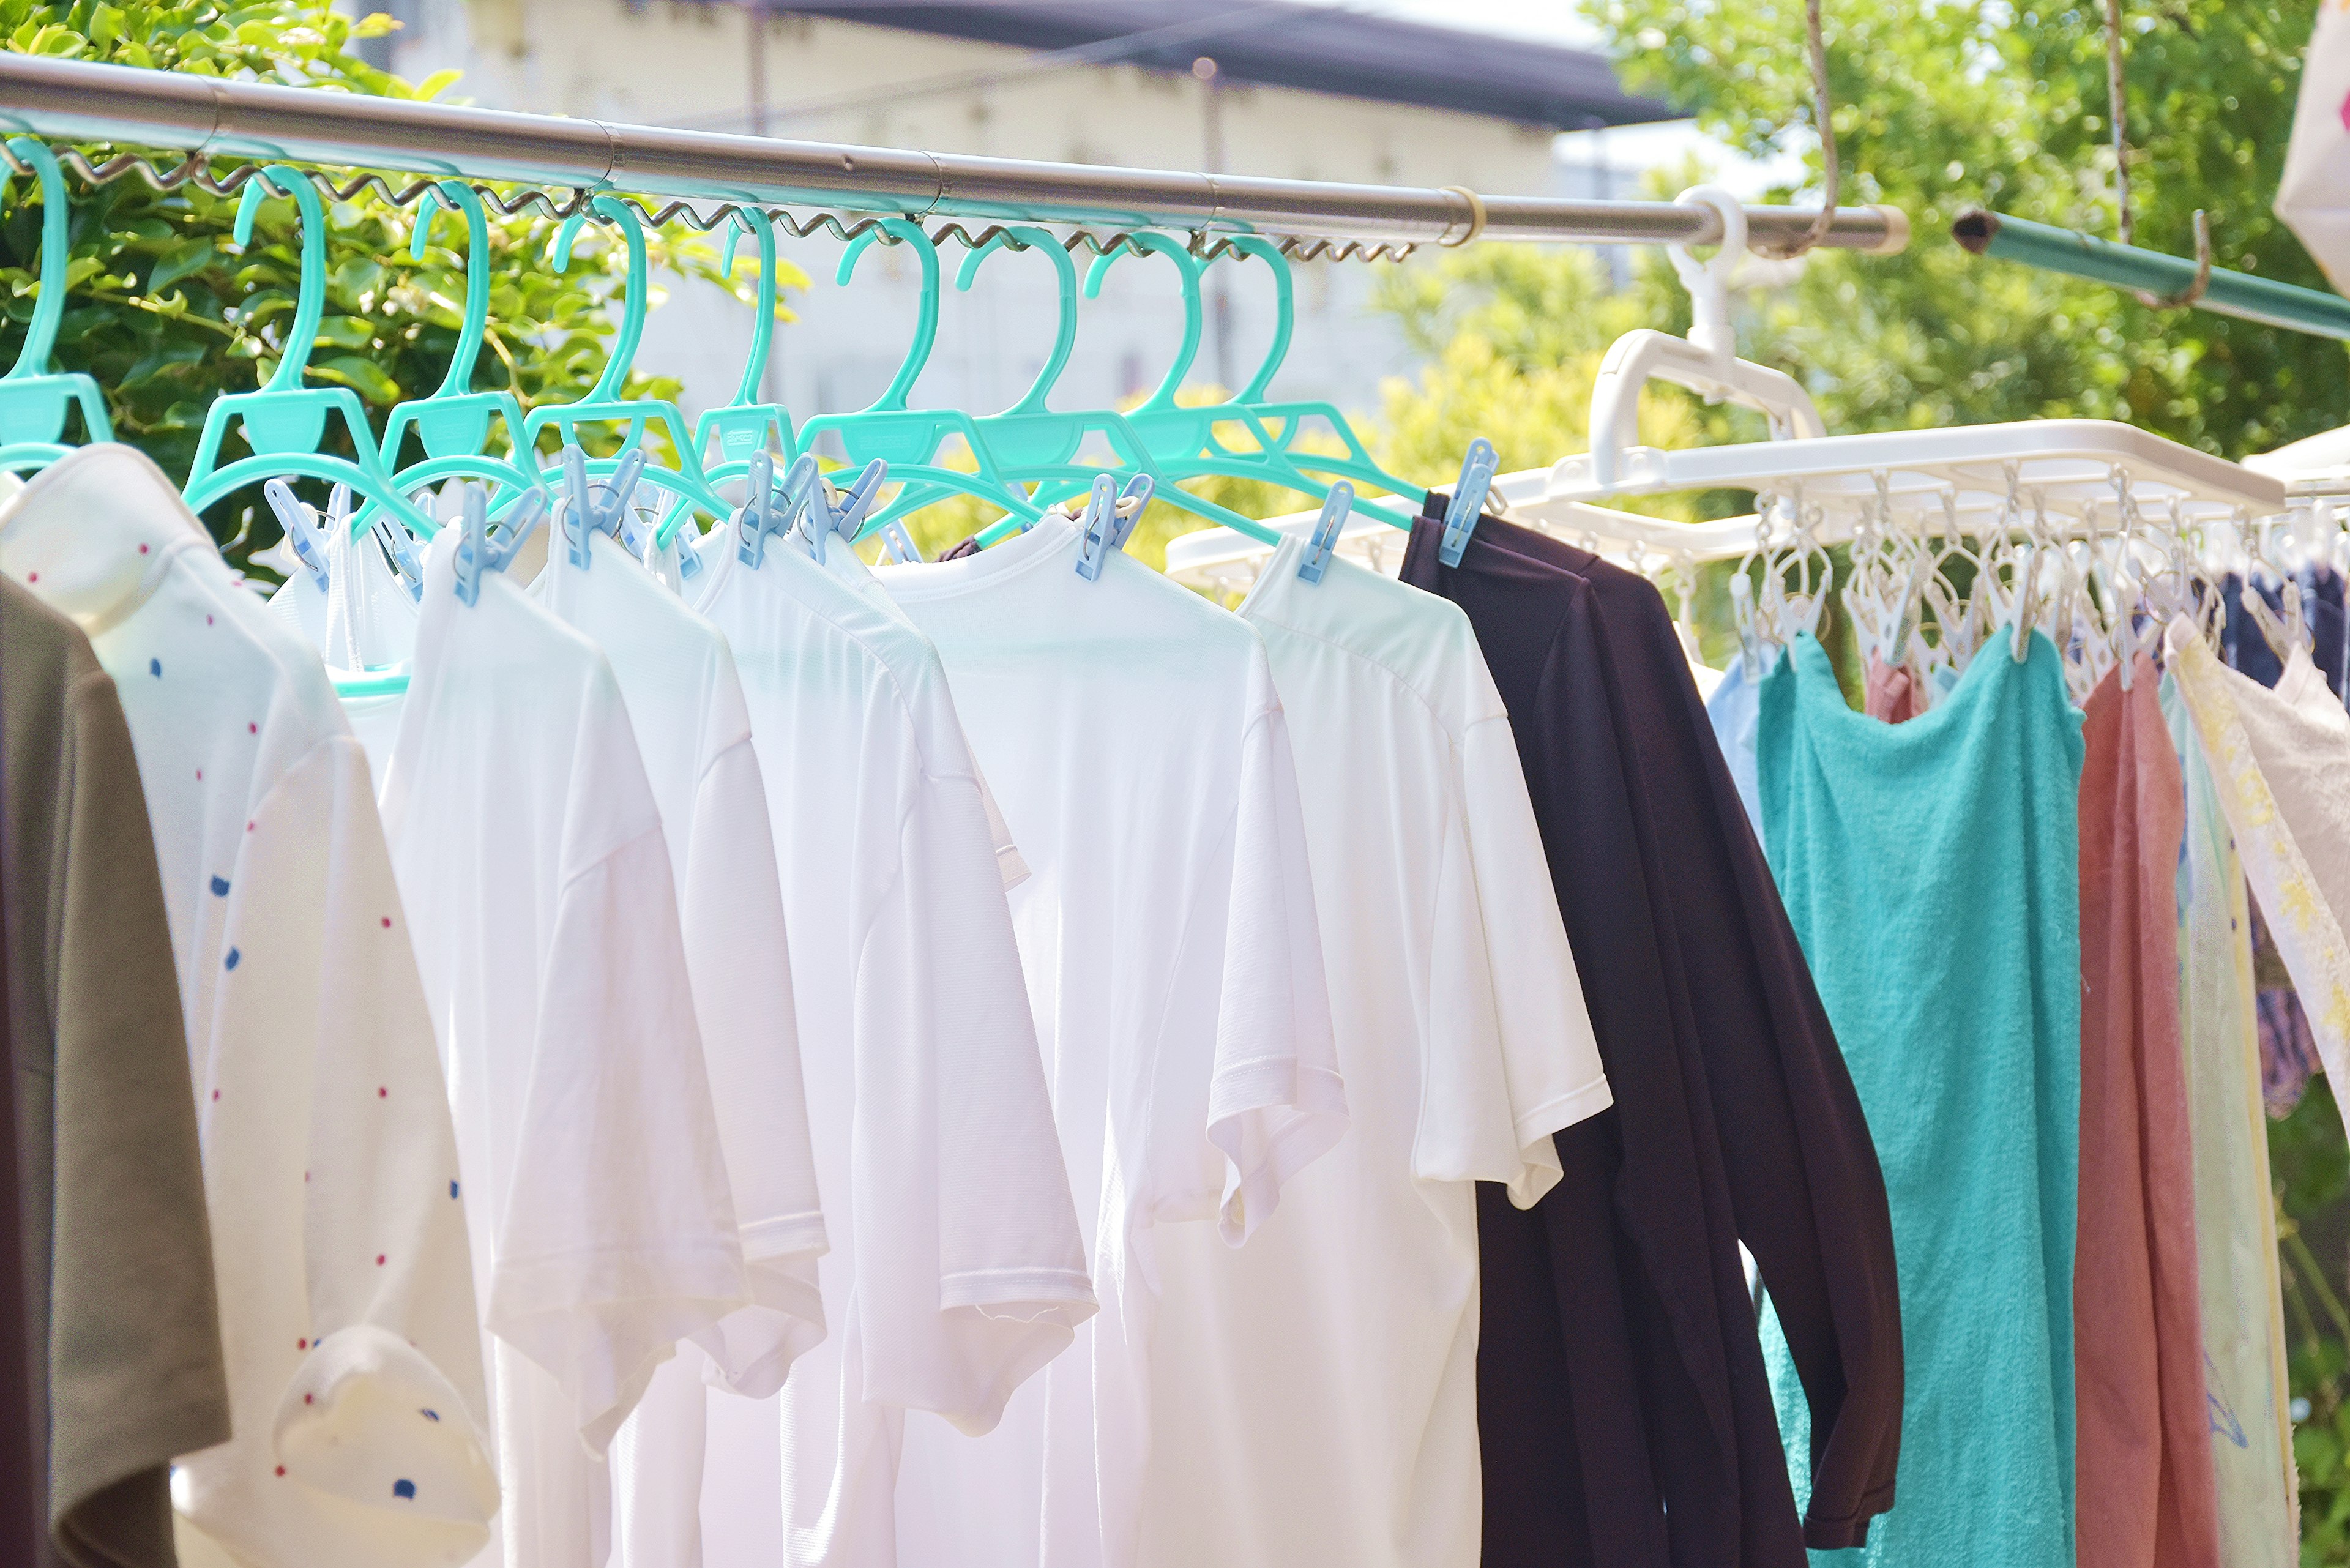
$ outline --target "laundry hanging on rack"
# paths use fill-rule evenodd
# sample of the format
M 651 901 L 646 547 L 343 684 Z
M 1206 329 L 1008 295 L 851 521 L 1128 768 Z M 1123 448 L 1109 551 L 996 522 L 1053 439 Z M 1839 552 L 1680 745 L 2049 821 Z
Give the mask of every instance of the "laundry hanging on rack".
M 1466 617 L 1447 602 L 1336 558 L 1311 582 L 1298 575 L 1306 542 L 1291 538 L 1275 551 L 1238 613 L 1263 637 L 1293 741 L 1349 1127 L 1338 1145 L 1288 1182 L 1279 1210 L 1243 1248 L 1226 1248 L 1203 1227 L 1177 1227 L 1160 1236 L 1150 1456 L 1139 1561 L 1149 1568 L 1285 1568 L 1312 1563 L 1427 1568 L 1475 1562 L 1480 1547 L 1476 1379 L 1478 1192 L 1490 1183 L 1530 1207 L 1561 1177 L 1552 1134 L 1603 1111 L 1610 1100 L 1505 713 Z
M 1003 887 L 1020 861 L 996 825 L 937 650 L 899 614 L 815 560 L 801 539 L 754 533 L 746 510 L 701 539 L 690 602 L 727 637 L 743 681 L 782 875 L 804 1072 L 831 1250 L 822 1265 L 827 1339 L 797 1363 L 779 1402 L 712 1401 L 703 1532 L 710 1562 L 849 1564 L 909 1561 L 902 1515 L 925 1504 L 900 1454 L 920 1413 L 962 1435 L 995 1428 L 1014 1394 L 1068 1348 L 1095 1309 L 1094 1293 Z
M 1759 755 L 1772 868 L 1831 1020 L 1885 1170 L 1899 1269 L 1904 1385 L 1898 1473 L 1883 1489 L 1887 1510 L 1865 1542 L 1870 1563 L 2067 1568 L 2074 1562 L 2074 1266 L 2080 1111 L 2080 929 L 2075 804 L 2083 746 L 2054 646 L 2035 633 L 2020 661 L 1999 644 L 1974 659 L 1946 702 L 1909 723 L 1891 727 L 1848 708 L 1825 649 L 1804 633 L 1785 652 L 1762 690 Z M 1791 1469 L 1816 1509 L 1825 1445 L 1805 1399 L 1816 1378 L 1803 1372 L 1804 1326 L 1769 1275 L 1771 1365 Z M 1887 962 L 1902 964 L 1903 984 L 1886 984 Z M 1946 958 L 1962 941 L 1973 950 L 1962 962 Z
M 1347 1126 L 1290 740 L 1261 640 L 1246 625 L 1099 542 L 1106 517 L 1087 529 L 1051 514 L 1025 532 L 969 558 L 876 574 L 941 658 L 972 744 L 1033 874 L 1011 896 L 1061 1145 L 1103 1302 L 1075 1346 L 1014 1396 L 994 1432 L 967 1439 L 933 1418 L 908 1420 L 898 1550 L 900 1563 L 1124 1565 L 1135 1561 L 1148 1459 L 1159 1230 L 1176 1223 L 1213 1223 L 1223 1241 L 1240 1244 L 1274 1215 L 1288 1180 L 1326 1152 Z
M 2217 1568 L 2220 1558 L 2210 1417 L 2207 1399 L 2191 1125 L 2183 1042 L 2177 888 L 2186 823 L 2184 780 L 2161 713 L 2161 672 L 2140 652 L 2126 690 L 2119 669 L 2106 675 L 2085 706 L 2079 820 L 2081 930 L 2080 1127 L 2074 1314 L 2077 1432 L 2078 1562 L 2092 1568 Z
M 1857 1102 L 1660 598 L 1643 580 L 1534 531 L 1491 520 L 1478 524 L 1456 568 L 1440 566 L 1441 519 L 1422 514 L 1403 566 L 1404 580 L 1451 598 L 1467 611 L 1508 709 L 1615 1106 L 1557 1137 L 1563 1180 L 1529 1213 L 1480 1195 L 1484 1303 L 1479 1367 L 1487 1563 L 1800 1562 L 1804 1548 L 1859 1545 L 1890 1501 L 1903 1406 L 1901 1331 L 1883 1187 Z M 1738 1251 L 1742 1240 L 1788 1319 L 1816 1410 L 1820 1480 L 1799 1520 Z
M 2159 697 L 2185 786 L 2184 842 L 2178 867 L 2180 1025 L 2189 1084 L 2197 1258 L 2220 1562 L 2254 1568 L 2290 1568 L 2300 1535 L 2281 1284 L 2255 1019 L 2250 906 L 2243 872 L 2211 773 L 2174 675 L 2165 674 Z
M 204 1180 L 234 1415 L 230 1441 L 179 1460 L 173 1501 L 191 1527 L 254 1559 L 395 1563 L 465 1556 L 484 1539 L 496 1498 L 483 1410 L 454 1142 L 427 1005 L 366 767 L 316 656 L 234 580 L 174 485 L 131 448 L 102 443 L 37 473 L 0 514 L 0 565 L 84 626 L 124 702 L 169 912 L 203 1152 Z M 401 1485 L 436 1488 L 428 1509 L 404 1509 Z
M 161 1568 L 174 1562 L 167 1466 L 178 1456 L 213 1449 L 231 1438 L 232 1391 L 224 1358 L 186 1042 L 166 910 L 129 728 L 113 685 L 81 630 L 11 575 L 0 590 L 0 878 L 9 1060 L 0 1081 L 0 1554 L 31 1568 L 78 1568 L 88 1563 Z

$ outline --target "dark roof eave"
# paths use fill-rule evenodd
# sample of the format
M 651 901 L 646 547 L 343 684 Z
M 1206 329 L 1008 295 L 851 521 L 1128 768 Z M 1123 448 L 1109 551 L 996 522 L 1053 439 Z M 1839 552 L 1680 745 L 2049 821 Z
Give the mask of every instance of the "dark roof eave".
M 1686 118 L 1668 103 L 1623 92 L 1607 58 L 1590 51 L 1266 0 L 1147 0 L 1114 9 L 1074 0 L 987 4 L 938 0 L 929 3 L 842 3 L 827 5 L 768 4 L 769 10 L 1039 50 L 1068 49 L 1163 27 L 1197 23 L 1198 33 L 1121 55 L 1117 61 L 1170 73 L 1186 72 L 1201 54 L 1214 57 L 1226 81 L 1433 109 L 1550 130 L 1580 130 Z

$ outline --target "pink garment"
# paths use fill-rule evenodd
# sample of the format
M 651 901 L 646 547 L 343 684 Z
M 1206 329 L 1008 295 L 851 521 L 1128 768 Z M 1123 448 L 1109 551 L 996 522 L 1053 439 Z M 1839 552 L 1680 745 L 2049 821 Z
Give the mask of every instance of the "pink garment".
M 2184 827 L 2183 782 L 2159 706 L 2160 672 L 2141 654 L 2127 692 L 2110 672 L 2085 705 L 2079 832 L 2083 981 L 2079 1204 L 2074 1297 L 2077 1421 L 2077 1558 L 2079 1568 L 2219 1568 L 2217 1502 L 2202 1353 L 2191 1145 L 2180 1021 L 2175 877 Z
M 1866 675 L 1864 709 L 1868 716 L 1891 723 L 1899 723 L 1915 717 L 1919 711 L 1913 675 L 1906 665 L 1887 665 L 1872 654 L 1868 659 Z

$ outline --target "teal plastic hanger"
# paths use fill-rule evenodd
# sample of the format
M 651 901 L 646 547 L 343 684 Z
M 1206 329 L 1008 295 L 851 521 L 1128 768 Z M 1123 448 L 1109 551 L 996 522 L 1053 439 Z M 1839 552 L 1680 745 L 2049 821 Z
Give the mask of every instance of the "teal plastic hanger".
M 628 262 L 621 323 L 610 353 L 594 386 L 578 401 L 535 407 L 523 421 L 520 454 L 536 466 L 539 436 L 555 430 L 564 446 L 577 446 L 581 425 L 623 425 L 622 445 L 611 457 L 585 460 L 589 475 L 612 476 L 628 453 L 640 449 L 649 428 L 660 427 L 680 457 L 677 469 L 648 462 L 641 471 L 643 480 L 718 519 L 731 511 L 709 485 L 683 415 L 673 401 L 625 397 L 624 390 L 649 309 L 649 254 L 640 213 L 631 202 L 601 194 L 590 203 L 595 213 L 620 227 L 627 247 Z M 576 237 L 587 215 L 576 213 L 560 226 L 550 252 L 551 264 L 559 272 L 569 266 Z
M 892 480 L 908 486 L 875 520 L 887 521 L 948 494 L 967 494 L 1003 508 L 1014 520 L 1035 521 L 1044 510 L 999 466 L 989 441 L 969 413 L 953 410 L 910 410 L 907 400 L 935 344 L 941 296 L 941 270 L 935 245 L 915 222 L 891 216 L 858 234 L 846 248 L 836 273 L 836 283 L 847 286 L 860 258 L 885 233 L 911 248 L 921 272 L 922 286 L 913 339 L 891 382 L 873 404 L 861 410 L 811 418 L 800 431 L 800 445 L 805 452 L 827 431 L 836 434 L 853 465 L 883 461 Z M 975 472 L 959 472 L 939 461 L 942 447 L 960 436 L 973 454 Z
M 1036 486 L 1034 495 L 1041 500 L 1077 493 L 1090 487 L 1101 465 L 1076 461 L 1089 436 L 1099 434 L 1110 448 L 1118 471 L 1149 477 L 1161 496 L 1182 510 L 1271 544 L 1279 536 L 1247 517 L 1166 484 L 1148 441 L 1123 414 L 1106 410 L 1074 412 L 1053 411 L 1046 400 L 1070 358 L 1077 328 L 1077 283 L 1075 265 L 1066 248 L 1048 232 L 1027 224 L 1002 229 L 966 256 L 956 279 L 957 290 L 967 291 L 985 257 L 1014 242 L 1045 254 L 1055 265 L 1058 286 L 1059 317 L 1054 346 L 1033 384 L 1010 408 L 975 421 L 1005 474 L 1015 482 Z M 984 544 L 1017 526 L 1008 519 L 979 535 Z
M 1292 343 L 1295 323 L 1294 279 L 1290 262 L 1274 243 L 1259 235 L 1235 235 L 1227 240 L 1235 257 L 1253 255 L 1264 261 L 1274 275 L 1277 293 L 1274 334 L 1265 358 L 1229 405 L 1247 408 L 1259 440 L 1272 440 L 1279 455 L 1292 468 L 1317 475 L 1335 474 L 1392 493 L 1409 502 L 1423 493 L 1423 487 L 1390 473 L 1376 462 L 1345 415 L 1331 402 L 1313 400 L 1265 401 L 1266 393 Z M 1346 448 L 1345 455 L 1298 450 L 1295 444 L 1308 421 L 1316 419 L 1326 421 Z M 1411 526 L 1417 504 L 1399 508 L 1380 502 L 1358 499 L 1354 504 L 1357 510 L 1407 530 Z M 1282 427 L 1276 438 L 1266 433 L 1275 423 Z M 1211 426 L 1208 440 L 1216 440 Z
M 466 227 L 466 281 L 458 340 L 442 383 L 429 396 L 398 403 L 388 415 L 381 447 L 387 463 L 395 465 L 394 482 L 405 494 L 456 478 L 491 482 L 496 488 L 488 504 L 494 512 L 539 483 L 537 472 L 515 460 L 525 418 L 518 398 L 510 390 L 470 391 L 486 330 L 490 293 L 488 275 L 490 247 L 485 211 L 477 192 L 465 182 L 451 179 L 429 186 L 411 229 L 411 259 L 422 261 L 437 213 L 444 209 L 461 213 Z M 412 426 L 421 440 L 425 458 L 405 468 L 397 468 L 406 434 Z M 492 421 L 503 424 L 506 457 L 489 456 Z M 374 523 L 371 508 L 354 519 L 355 530 Z
M 759 400 L 770 354 L 777 303 L 776 247 L 771 222 L 737 209 L 732 214 L 723 253 L 723 273 L 731 279 L 740 239 L 747 233 L 757 243 L 760 270 L 756 312 L 749 352 L 738 389 L 728 404 L 707 410 L 694 426 L 693 445 L 707 483 L 712 488 L 730 480 L 747 477 L 753 454 L 766 450 L 788 464 L 799 452 L 790 415 L 782 404 Z M 665 548 L 688 514 L 681 504 L 664 521 L 657 543 Z M 718 445 L 715 462 L 711 450 L 713 438 Z
M 1202 265 L 1180 241 L 1157 233 L 1137 233 L 1128 236 L 1141 250 L 1166 257 L 1178 270 L 1185 317 L 1184 335 L 1175 358 L 1150 397 L 1125 416 L 1144 439 L 1159 467 L 1175 480 L 1216 475 L 1253 480 L 1293 491 L 1317 502 L 1326 498 L 1330 482 L 1312 472 L 1289 452 L 1284 439 L 1274 436 L 1253 409 L 1237 400 L 1186 407 L 1177 397 L 1200 348 L 1203 333 Z M 1283 271 L 1282 311 L 1276 324 L 1275 351 L 1250 382 L 1253 388 L 1268 383 L 1286 348 L 1293 318 L 1286 271 Z M 1087 298 L 1097 298 L 1108 269 L 1126 250 L 1122 245 L 1100 254 L 1088 271 L 1084 288 Z M 1236 449 L 1222 440 L 1219 426 L 1241 425 L 1255 445 Z M 1406 528 L 1409 518 L 1372 504 L 1360 504 L 1365 511 Z
M 34 170 L 43 205 L 39 282 L 32 317 L 17 360 L 0 380 L 0 471 L 22 472 L 47 466 L 74 449 L 60 442 L 69 410 L 79 407 L 86 442 L 111 441 L 114 437 L 102 393 L 94 379 L 84 373 L 53 371 L 50 360 L 68 298 L 67 280 L 70 265 L 70 213 L 60 167 L 47 146 L 34 138 L 10 138 L 7 148 Z
M 436 530 L 432 520 L 400 493 L 386 468 L 357 393 L 346 387 L 305 387 L 304 378 L 321 320 L 326 284 L 325 218 L 317 192 L 298 170 L 276 164 L 258 170 L 243 190 L 233 234 L 239 246 L 249 245 L 255 213 L 273 192 L 295 200 L 301 222 L 300 275 L 294 318 L 281 338 L 283 352 L 269 383 L 257 391 L 217 397 L 208 410 L 184 493 L 189 508 L 198 513 L 242 487 L 289 473 L 348 484 L 354 492 L 385 508 L 413 531 L 427 537 Z M 219 452 L 233 420 L 239 422 L 253 454 L 216 469 Z M 330 418 L 339 421 L 354 451 L 349 459 L 318 450 Z

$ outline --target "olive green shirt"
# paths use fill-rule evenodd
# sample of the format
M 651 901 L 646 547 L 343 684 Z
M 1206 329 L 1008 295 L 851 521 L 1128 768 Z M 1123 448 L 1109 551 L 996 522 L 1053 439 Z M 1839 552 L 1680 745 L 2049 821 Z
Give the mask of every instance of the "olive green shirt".
M 0 903 L 5 903 L 8 1041 L 14 1069 L 16 1167 L 30 1380 L 31 1457 L 47 1499 L 47 1540 L 0 1542 L 0 1561 L 88 1568 L 140 1568 L 175 1563 L 167 1481 L 171 1459 L 225 1440 L 230 1426 L 193 1101 L 173 956 L 140 774 L 115 690 L 79 629 L 12 579 L 0 578 Z

